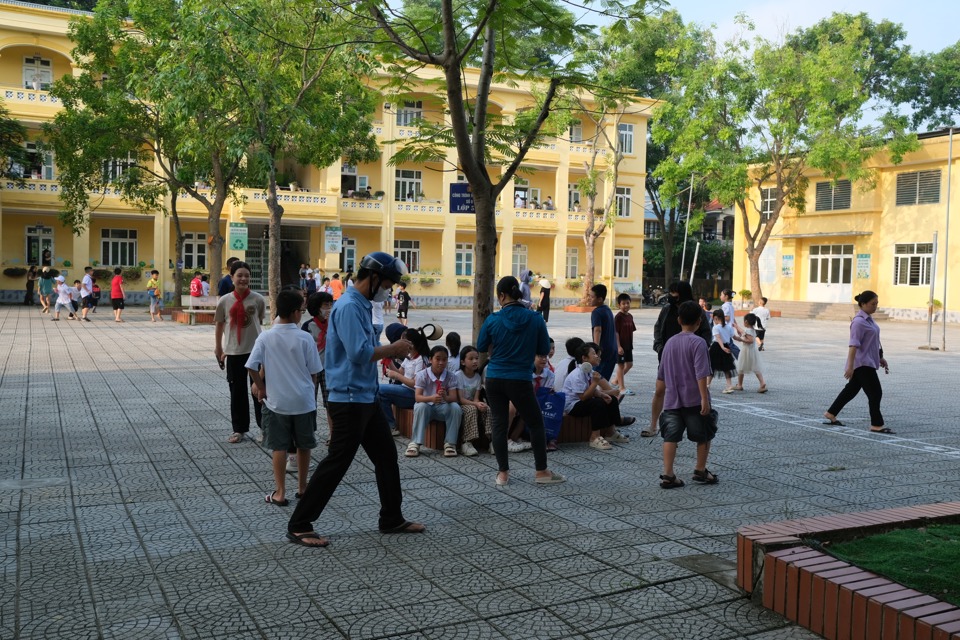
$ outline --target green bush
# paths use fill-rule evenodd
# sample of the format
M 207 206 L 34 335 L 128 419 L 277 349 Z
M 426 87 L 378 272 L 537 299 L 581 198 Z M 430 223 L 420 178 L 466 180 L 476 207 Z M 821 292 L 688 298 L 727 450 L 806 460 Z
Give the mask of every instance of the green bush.
M 9 267 L 11 268 L 6 268 L 3 272 L 5 276 L 15 278 L 24 277 L 27 273 L 27 269 L 20 267 Z
M 468 287 L 472 285 L 472 281 L 468 278 L 458 278 L 457 281 L 457 285 L 460 287 Z
M 128 267 L 123 269 L 121 274 L 124 280 L 128 281 L 132 281 L 139 280 L 142 274 L 142 269 L 138 266 L 134 267 Z
M 577 279 L 575 280 L 567 280 L 566 285 L 569 289 L 576 290 L 582 288 L 583 284 L 582 280 Z

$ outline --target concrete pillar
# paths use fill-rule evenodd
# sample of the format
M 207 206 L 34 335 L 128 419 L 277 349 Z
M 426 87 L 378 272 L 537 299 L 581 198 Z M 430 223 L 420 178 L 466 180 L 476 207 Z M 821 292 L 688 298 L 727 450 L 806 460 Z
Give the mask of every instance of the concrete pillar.
M 70 258 L 73 266 L 69 270 L 70 277 L 75 278 L 82 275 L 84 267 L 90 265 L 91 259 L 91 250 L 90 246 L 91 238 L 88 227 L 79 235 L 74 234 L 73 238 L 72 257 Z

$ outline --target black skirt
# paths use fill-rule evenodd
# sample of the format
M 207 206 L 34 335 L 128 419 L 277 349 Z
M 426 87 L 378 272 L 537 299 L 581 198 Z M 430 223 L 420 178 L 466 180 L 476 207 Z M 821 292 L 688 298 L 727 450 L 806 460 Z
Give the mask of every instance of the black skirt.
M 709 349 L 711 367 L 715 375 L 729 373 L 734 374 L 736 370 L 736 366 L 732 354 L 724 351 L 721 347 L 719 343 L 715 342 L 710 346 L 710 351 Z

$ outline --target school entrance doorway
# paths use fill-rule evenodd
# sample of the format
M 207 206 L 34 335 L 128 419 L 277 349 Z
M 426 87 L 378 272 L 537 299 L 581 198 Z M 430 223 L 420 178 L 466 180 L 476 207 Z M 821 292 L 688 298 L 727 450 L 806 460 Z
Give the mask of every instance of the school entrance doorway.
M 281 286 L 299 283 L 299 274 L 300 264 L 309 263 L 310 226 L 281 225 L 280 252 Z M 257 291 L 264 291 L 268 289 L 269 266 L 268 262 L 270 239 L 267 224 L 250 224 L 248 234 L 247 262 L 251 269 L 251 288 Z
M 835 245 L 814 245 L 809 247 L 809 272 L 808 293 L 807 297 L 809 301 L 840 303 L 847 302 L 853 299 L 852 282 L 852 271 L 854 244 L 837 244 Z

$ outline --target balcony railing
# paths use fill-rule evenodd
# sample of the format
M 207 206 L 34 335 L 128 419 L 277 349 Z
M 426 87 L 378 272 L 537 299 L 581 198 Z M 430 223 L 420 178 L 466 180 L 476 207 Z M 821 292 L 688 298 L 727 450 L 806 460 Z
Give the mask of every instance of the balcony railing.
M 61 100 L 47 91 L 41 90 L 14 88 L 4 88 L 3 93 L 4 99 L 7 103 L 38 104 L 53 106 L 61 106 Z
M 28 179 L 21 184 L 9 179 L 3 181 L 3 189 L 13 191 L 23 191 L 43 193 L 52 193 L 56 194 L 60 192 L 60 186 L 58 181 L 52 180 Z

